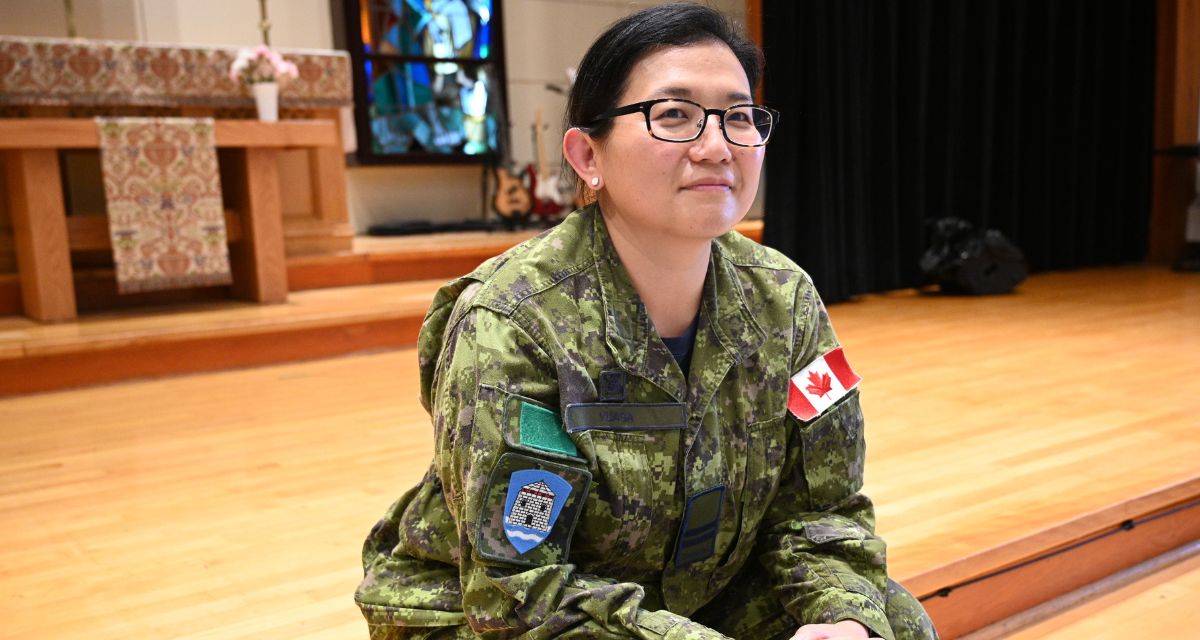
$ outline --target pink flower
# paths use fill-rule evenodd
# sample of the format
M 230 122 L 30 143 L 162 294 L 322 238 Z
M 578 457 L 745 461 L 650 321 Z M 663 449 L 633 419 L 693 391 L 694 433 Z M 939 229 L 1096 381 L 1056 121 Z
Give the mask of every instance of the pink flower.
M 239 80 L 247 84 L 263 82 L 281 82 L 288 79 L 298 77 L 298 69 L 295 64 L 285 60 L 281 54 L 263 45 L 259 46 L 253 49 L 246 48 L 239 51 L 237 56 L 229 71 L 230 78 L 235 82 Z

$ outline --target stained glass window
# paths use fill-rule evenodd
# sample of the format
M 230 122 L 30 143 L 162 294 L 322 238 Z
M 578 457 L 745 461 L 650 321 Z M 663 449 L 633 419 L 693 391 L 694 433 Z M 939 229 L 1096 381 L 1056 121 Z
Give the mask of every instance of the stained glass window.
M 498 0 L 345 0 L 347 43 L 355 62 L 356 107 L 359 132 L 359 157 L 366 162 L 463 160 L 496 154 L 498 122 L 502 120 L 503 102 L 497 89 L 503 86 Z

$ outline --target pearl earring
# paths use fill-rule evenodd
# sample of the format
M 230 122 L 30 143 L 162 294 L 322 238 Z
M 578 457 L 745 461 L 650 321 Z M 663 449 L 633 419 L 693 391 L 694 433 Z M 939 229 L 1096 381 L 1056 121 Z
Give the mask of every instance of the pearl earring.
M 600 178 L 597 176 L 593 176 L 590 181 L 590 183 L 593 188 L 598 187 L 598 186 L 600 182 Z

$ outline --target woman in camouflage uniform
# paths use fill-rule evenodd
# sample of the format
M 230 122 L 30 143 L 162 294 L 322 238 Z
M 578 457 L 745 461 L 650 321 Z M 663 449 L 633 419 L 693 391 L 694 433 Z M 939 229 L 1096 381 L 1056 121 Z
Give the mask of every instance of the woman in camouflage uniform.
M 403 496 L 372 531 L 364 547 L 365 578 L 355 594 L 374 638 L 802 638 L 936 638 L 918 601 L 886 577 L 884 542 L 874 536 L 872 504 L 862 495 L 863 425 L 855 376 L 841 350 L 809 277 L 790 260 L 731 231 L 755 199 L 765 146 L 779 114 L 751 103 L 762 55 L 716 12 L 700 5 L 679 4 L 649 8 L 613 24 L 586 53 L 570 96 L 563 156 L 598 199 L 557 226 L 442 288 L 431 305 L 419 341 L 422 401 L 431 414 L 436 436 L 434 461 L 422 482 Z

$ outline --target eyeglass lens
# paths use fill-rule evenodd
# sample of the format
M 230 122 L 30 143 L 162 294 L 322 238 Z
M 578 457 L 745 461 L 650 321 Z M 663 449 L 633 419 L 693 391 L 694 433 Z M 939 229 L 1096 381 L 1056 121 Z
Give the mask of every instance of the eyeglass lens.
M 650 107 L 649 118 L 651 133 L 661 139 L 671 141 L 688 141 L 698 137 L 706 121 L 703 109 L 698 105 L 689 102 L 672 100 L 654 104 Z M 723 117 L 725 135 L 732 143 L 750 146 L 760 145 L 766 142 L 772 130 L 773 122 L 771 113 L 762 108 L 745 105 L 726 110 Z

